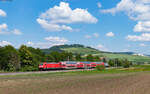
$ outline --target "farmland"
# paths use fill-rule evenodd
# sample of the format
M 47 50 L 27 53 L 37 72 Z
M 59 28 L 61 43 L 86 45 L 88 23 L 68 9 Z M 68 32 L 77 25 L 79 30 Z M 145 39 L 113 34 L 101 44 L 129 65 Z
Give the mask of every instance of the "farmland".
M 106 52 L 100 51 L 96 49 L 90 47 L 86 47 L 82 45 L 77 45 L 73 44 L 75 45 L 69 45 L 55 46 L 49 49 L 42 50 L 47 53 L 47 52 L 54 51 L 63 51 L 70 52 L 74 54 L 80 54 L 84 56 L 85 56 L 89 54 L 91 54 L 95 56 L 100 56 L 107 57 L 109 59 L 119 58 L 120 59 L 128 59 L 129 61 L 142 62 L 150 62 L 150 58 L 147 56 L 137 56 L 127 53 L 123 52 L 125 53 L 118 53 Z
M 149 88 L 150 84 L 150 74 L 150 70 L 149 66 L 136 66 L 131 68 L 125 69 L 120 68 L 116 69 L 110 69 L 102 71 L 95 71 L 97 70 L 89 71 L 67 72 L 63 73 L 55 73 L 35 74 L 22 75 L 4 76 L 0 76 L 0 84 L 1 84 L 0 88 L 0 92 L 2 92 L 2 94 L 42 94 L 40 93 L 49 94 L 75 94 L 79 93 L 80 94 L 100 94 L 101 91 L 101 94 L 149 94 L 150 92 Z

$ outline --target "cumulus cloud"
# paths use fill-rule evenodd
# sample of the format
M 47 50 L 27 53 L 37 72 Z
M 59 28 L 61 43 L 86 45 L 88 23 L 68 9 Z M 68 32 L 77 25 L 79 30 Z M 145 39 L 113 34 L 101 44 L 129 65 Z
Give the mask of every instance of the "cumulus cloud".
M 138 22 L 135 26 L 133 30 L 133 31 L 138 32 L 149 32 L 150 30 L 150 0 L 121 0 L 114 8 L 108 9 L 104 9 L 100 11 L 103 13 L 110 13 L 114 14 L 118 12 L 123 12 L 128 15 L 129 18 L 135 21 L 139 21 Z
M 21 35 L 22 33 L 19 29 L 15 29 L 11 31 L 11 30 L 8 29 L 8 25 L 5 23 L 1 24 L 0 25 L 0 34 L 8 34 Z
M 135 25 L 134 30 L 136 32 L 150 32 L 150 21 L 140 21 Z
M 150 7 L 149 2 L 150 4 L 149 0 L 145 1 L 146 0 L 121 0 L 116 6 L 116 7 L 109 9 L 108 9 L 101 10 L 101 12 L 106 13 L 110 13 L 114 14 L 118 12 L 124 12 L 132 19 L 139 20 L 139 16 L 143 15 L 141 14 L 149 13 L 150 11 Z
M 72 31 L 73 29 L 69 26 L 64 25 L 60 25 L 52 23 L 50 23 L 47 21 L 43 19 L 38 18 L 37 21 L 41 26 L 47 30 L 52 31 L 64 31 L 62 30 Z
M 106 36 L 109 37 L 113 37 L 114 35 L 114 33 L 113 32 L 110 32 L 106 33 Z
M 0 41 L 0 46 L 3 46 L 1 47 L 8 45 L 12 45 L 10 42 L 6 41 Z
M 99 34 L 98 33 L 94 33 L 91 35 L 85 35 L 85 38 L 89 39 L 92 38 L 98 38 L 99 36 Z
M 29 46 L 34 46 L 34 43 L 30 41 L 29 40 L 26 44 Z
M 97 5 L 98 8 L 101 8 L 102 6 L 100 2 L 98 2 Z
M 8 28 L 7 24 L 3 23 L 4 24 L 0 24 L 0 34 L 5 34 Z
M 49 48 L 53 46 L 62 45 L 64 45 L 64 43 L 60 43 L 46 42 L 40 42 L 34 43 L 30 41 L 31 42 L 27 42 L 26 45 L 29 46 L 36 48 L 43 48 L 41 49 Z
M 22 35 L 22 32 L 18 29 L 14 29 L 12 32 L 13 34 L 18 35 Z
M 136 35 L 128 35 L 126 38 L 127 40 L 132 41 L 150 41 L 150 33 L 144 33 L 138 36 Z
M 50 36 L 43 39 L 47 40 L 44 42 L 39 42 L 35 43 L 31 41 L 29 41 L 25 44 L 28 46 L 34 47 L 37 48 L 49 48 L 53 46 L 59 45 L 63 45 L 68 42 L 68 40 L 64 38 L 58 37 L 54 37 Z
M 45 40 L 52 42 L 59 42 L 57 43 L 61 42 L 59 43 L 64 43 L 68 42 L 68 40 L 64 38 L 56 37 L 55 37 L 49 36 L 51 37 L 46 37 Z
M 46 12 L 40 14 L 39 18 L 37 18 L 37 22 L 45 29 L 49 31 L 62 31 L 64 30 L 69 31 L 73 31 L 72 27 L 69 26 L 69 24 L 78 23 L 97 23 L 98 20 L 93 16 L 85 9 L 77 8 L 73 10 L 70 8 L 69 4 L 64 2 L 60 2 L 59 6 L 54 6 L 53 8 L 49 8 Z
M 7 15 L 6 12 L 1 9 L 0 10 L 0 16 L 5 17 Z

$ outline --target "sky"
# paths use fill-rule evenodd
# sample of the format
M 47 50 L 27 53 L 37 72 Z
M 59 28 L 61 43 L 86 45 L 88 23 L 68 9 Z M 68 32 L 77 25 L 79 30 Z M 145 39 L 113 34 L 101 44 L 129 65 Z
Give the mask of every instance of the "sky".
M 86 46 L 90 46 L 103 51 L 120 52 L 128 52 L 128 51 L 146 54 L 150 53 L 150 20 L 150 0 L 0 0 L 0 46 L 11 45 L 18 48 L 23 44 L 37 48 L 49 48 L 54 45 L 73 44 L 82 44 Z

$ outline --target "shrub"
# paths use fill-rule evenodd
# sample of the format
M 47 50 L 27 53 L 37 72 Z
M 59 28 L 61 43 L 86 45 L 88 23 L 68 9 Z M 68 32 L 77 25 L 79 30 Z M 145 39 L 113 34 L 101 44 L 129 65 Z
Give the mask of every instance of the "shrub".
M 98 71 L 102 71 L 105 70 L 105 66 L 103 65 L 100 65 L 96 66 L 96 68 Z
M 130 66 L 130 62 L 127 60 L 125 60 L 123 64 L 124 69 L 125 68 L 129 68 Z

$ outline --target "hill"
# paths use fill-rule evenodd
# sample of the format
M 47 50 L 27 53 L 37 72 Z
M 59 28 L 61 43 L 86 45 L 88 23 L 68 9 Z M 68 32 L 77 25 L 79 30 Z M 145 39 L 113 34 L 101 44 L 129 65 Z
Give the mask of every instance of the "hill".
M 132 55 L 135 53 L 131 52 L 108 52 L 100 51 L 96 49 L 91 47 L 87 47 L 83 45 L 77 44 L 73 44 L 71 45 L 66 45 L 54 46 L 48 49 L 42 49 L 43 52 L 48 53 L 52 52 L 53 51 L 64 52 L 62 51 L 70 52 L 74 54 L 81 54 L 83 56 L 87 56 L 85 55 L 91 54 L 95 56 L 101 56 L 106 57 L 110 59 L 119 58 L 123 59 L 127 59 L 131 61 L 140 62 L 150 62 L 150 58 L 147 56 L 140 56 Z
M 48 53 L 49 53 L 53 51 L 64 52 L 62 51 L 71 52 L 74 54 L 79 54 L 83 55 L 90 54 L 97 54 L 101 52 L 101 51 L 98 50 L 93 48 L 84 46 L 79 44 L 74 44 L 70 45 L 66 45 L 54 46 L 48 49 L 42 49 L 43 52 Z

